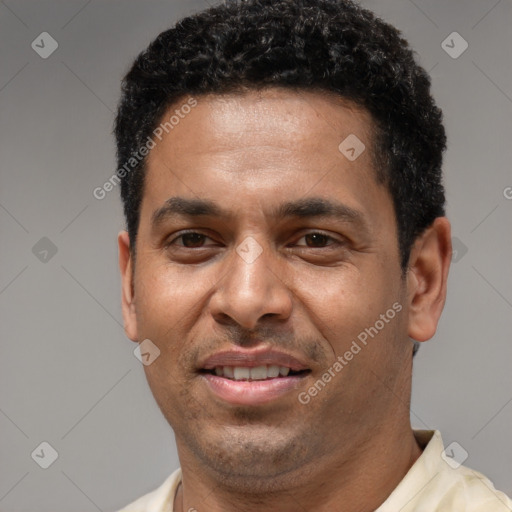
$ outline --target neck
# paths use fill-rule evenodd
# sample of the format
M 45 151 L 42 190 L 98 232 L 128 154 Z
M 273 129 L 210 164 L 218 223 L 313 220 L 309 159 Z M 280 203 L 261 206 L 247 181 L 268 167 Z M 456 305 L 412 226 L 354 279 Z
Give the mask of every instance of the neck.
M 191 510 L 207 510 L 211 512 L 236 512 L 240 510 L 254 512 L 267 509 L 276 512 L 296 512 L 298 508 L 318 512 L 341 510 L 345 512 L 371 512 L 380 506 L 392 492 L 421 454 L 421 449 L 415 438 L 409 423 L 401 428 L 395 423 L 374 433 L 362 442 L 357 444 L 351 457 L 343 457 L 342 461 L 334 452 L 329 459 L 318 460 L 314 465 L 297 468 L 293 475 L 283 475 L 277 491 L 275 486 L 266 492 L 256 492 L 252 494 L 240 492 L 225 482 L 225 476 L 210 474 L 201 465 L 186 457 L 181 460 L 183 479 L 175 498 L 174 512 L 183 512 Z M 344 504 L 340 510 L 340 503 Z

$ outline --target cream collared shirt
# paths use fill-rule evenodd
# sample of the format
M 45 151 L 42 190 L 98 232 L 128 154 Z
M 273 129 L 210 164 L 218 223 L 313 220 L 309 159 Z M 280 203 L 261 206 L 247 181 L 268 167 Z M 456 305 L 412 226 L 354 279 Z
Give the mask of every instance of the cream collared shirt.
M 512 501 L 503 493 L 496 490 L 490 480 L 478 472 L 458 464 L 454 450 L 449 448 L 445 451 L 442 439 L 439 431 L 429 431 L 415 430 L 414 434 L 420 445 L 425 447 L 423 452 L 396 488 L 386 500 L 375 512 L 512 512 Z M 173 512 L 173 504 L 176 491 L 181 480 L 181 470 L 179 468 L 156 490 L 144 496 L 119 512 Z

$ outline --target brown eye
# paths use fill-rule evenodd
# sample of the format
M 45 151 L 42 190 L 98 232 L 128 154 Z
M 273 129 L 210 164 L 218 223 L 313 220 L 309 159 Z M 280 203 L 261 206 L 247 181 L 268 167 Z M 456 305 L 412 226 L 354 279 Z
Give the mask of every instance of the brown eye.
M 328 243 L 333 240 L 330 236 L 320 233 L 311 233 L 304 236 L 305 241 L 307 246 L 315 248 L 324 247 L 330 244 Z
M 201 247 L 207 237 L 199 233 L 189 233 L 182 235 L 178 238 L 181 238 L 184 247 L 190 248 L 194 248 Z

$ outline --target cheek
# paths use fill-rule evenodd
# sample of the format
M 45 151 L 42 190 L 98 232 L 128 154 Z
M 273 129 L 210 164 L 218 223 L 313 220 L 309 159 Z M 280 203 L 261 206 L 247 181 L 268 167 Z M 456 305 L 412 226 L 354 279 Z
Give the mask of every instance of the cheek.
M 356 267 L 348 265 L 344 268 L 327 268 L 308 271 L 297 268 L 293 275 L 289 274 L 288 283 L 294 283 L 290 287 L 295 297 L 295 324 L 305 322 L 302 328 L 306 331 L 314 330 L 322 338 L 327 341 L 326 356 L 330 359 L 343 352 L 346 345 L 350 345 L 352 337 L 365 322 L 372 308 L 366 291 L 368 287 L 363 285 L 363 277 Z
M 144 270 L 136 279 L 136 311 L 139 335 L 141 339 L 150 339 L 160 350 L 159 356 L 153 364 L 144 367 L 148 381 L 156 395 L 160 385 L 168 380 L 175 386 L 173 393 L 179 393 L 178 388 L 191 377 L 187 370 L 191 365 L 190 343 L 187 342 L 197 334 L 204 306 L 214 285 L 209 272 L 173 267 L 166 263 L 151 263 L 140 264 Z
M 207 274 L 203 275 L 195 271 L 173 267 L 166 263 L 160 264 L 151 264 L 141 263 L 141 268 L 145 269 L 138 277 L 136 281 L 136 305 L 139 328 L 142 333 L 146 332 L 161 335 L 171 329 L 181 331 L 189 325 L 190 319 L 195 313 L 214 283 L 209 279 Z
M 348 267 L 344 270 L 340 270 L 338 274 L 327 273 L 323 276 L 302 274 L 297 276 L 295 283 L 300 306 L 306 308 L 305 315 L 314 323 L 316 328 L 329 343 L 334 356 L 343 355 L 351 346 L 353 341 L 360 336 L 364 340 L 364 333 L 378 322 L 377 327 L 383 327 L 379 316 L 390 310 L 395 302 L 400 300 L 399 288 L 396 283 L 396 278 L 391 278 L 389 269 L 377 269 L 373 272 L 361 272 L 355 267 Z M 385 338 L 396 328 L 395 324 L 398 320 L 395 315 L 395 311 L 391 309 L 393 319 L 386 318 L 390 322 L 385 324 L 385 328 L 379 330 L 379 337 Z M 368 339 L 373 339 L 368 334 Z M 370 332 L 375 333 L 375 329 Z

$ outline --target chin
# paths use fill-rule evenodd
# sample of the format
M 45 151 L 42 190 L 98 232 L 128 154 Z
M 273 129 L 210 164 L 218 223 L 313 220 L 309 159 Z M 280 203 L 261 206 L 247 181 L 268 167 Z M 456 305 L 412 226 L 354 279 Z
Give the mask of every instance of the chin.
M 222 428 L 218 433 L 204 432 L 201 438 L 193 437 L 187 440 L 190 448 L 215 480 L 221 481 L 224 487 L 232 491 L 249 493 L 278 491 L 288 488 L 293 480 L 297 478 L 299 471 L 303 471 L 308 462 L 318 457 L 320 448 L 316 444 L 308 446 L 304 433 L 291 432 L 289 427 L 284 431 L 268 426 L 247 426 Z

